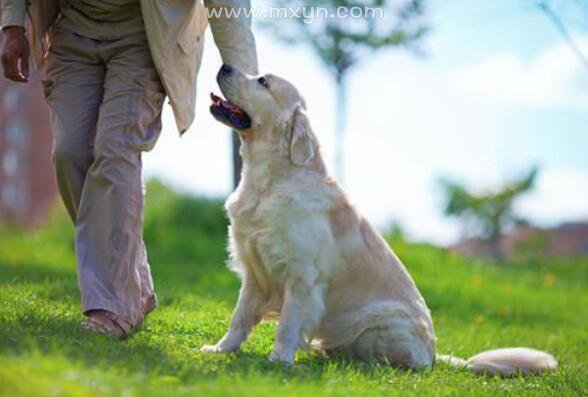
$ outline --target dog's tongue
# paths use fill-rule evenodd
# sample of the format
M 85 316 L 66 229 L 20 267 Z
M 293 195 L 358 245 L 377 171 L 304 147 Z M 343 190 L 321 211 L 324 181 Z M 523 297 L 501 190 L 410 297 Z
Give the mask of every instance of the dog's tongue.
M 242 109 L 236 105 L 230 102 L 225 100 L 211 92 L 210 96 L 212 103 L 210 110 L 211 112 L 219 121 L 227 123 L 238 129 L 245 129 L 251 127 L 251 120 L 248 114 Z
M 245 114 L 245 112 L 239 107 L 230 102 L 225 100 L 211 92 L 210 95 L 212 101 L 215 106 L 221 106 L 225 108 L 231 112 L 237 114 Z

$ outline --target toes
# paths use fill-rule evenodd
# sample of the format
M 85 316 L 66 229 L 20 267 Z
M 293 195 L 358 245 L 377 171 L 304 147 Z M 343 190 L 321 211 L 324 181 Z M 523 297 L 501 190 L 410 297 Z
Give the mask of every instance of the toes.
M 235 347 L 222 345 L 220 344 L 216 344 L 218 345 L 207 345 L 203 346 L 200 350 L 203 352 L 214 353 L 226 353 L 235 352 L 239 350 L 238 346 Z
M 199 349 L 203 352 L 212 353 L 221 353 L 222 351 L 222 349 L 217 345 L 206 345 Z

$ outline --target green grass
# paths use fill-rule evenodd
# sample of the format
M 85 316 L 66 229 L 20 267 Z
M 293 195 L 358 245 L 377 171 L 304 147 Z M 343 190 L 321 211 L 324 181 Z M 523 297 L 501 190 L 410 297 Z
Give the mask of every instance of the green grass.
M 286 367 L 268 362 L 276 324 L 264 323 L 257 328 L 240 353 L 220 356 L 200 353 L 199 346 L 216 341 L 225 332 L 240 283 L 225 267 L 225 222 L 220 202 L 175 195 L 159 183 L 152 183 L 148 199 L 145 233 L 161 305 L 148 319 L 142 331 L 124 342 L 82 334 L 78 327 L 82 319 L 77 288 L 71 227 L 60 210 L 49 225 L 32 235 L 8 229 L 0 230 L 0 396 L 224 396 L 242 395 L 267 396 L 475 395 L 540 395 L 575 396 L 588 394 L 588 259 L 520 264 L 497 264 L 463 258 L 438 248 L 395 241 L 391 244 L 410 270 L 432 310 L 437 332 L 439 352 L 465 357 L 486 349 L 504 346 L 521 345 L 547 350 L 558 358 L 560 367 L 557 373 L 540 377 L 504 379 L 478 376 L 440 364 L 431 370 L 416 372 L 396 370 L 386 366 L 339 359 L 326 360 L 312 353 L 299 353 L 294 366 Z

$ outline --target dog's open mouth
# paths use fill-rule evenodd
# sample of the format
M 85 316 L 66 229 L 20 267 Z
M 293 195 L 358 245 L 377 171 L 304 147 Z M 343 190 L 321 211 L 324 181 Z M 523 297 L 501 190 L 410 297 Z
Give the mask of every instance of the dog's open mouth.
M 248 114 L 242 109 L 236 105 L 212 93 L 210 93 L 212 104 L 210 107 L 210 112 L 217 120 L 226 124 L 236 129 L 246 129 L 251 127 L 251 120 Z

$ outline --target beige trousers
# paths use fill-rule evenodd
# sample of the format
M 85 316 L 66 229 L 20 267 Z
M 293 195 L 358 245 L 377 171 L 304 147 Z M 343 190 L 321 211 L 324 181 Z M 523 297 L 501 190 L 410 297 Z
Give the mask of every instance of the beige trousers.
M 153 63 L 145 34 L 139 33 L 108 41 L 88 39 L 56 27 L 48 61 L 45 66 L 43 83 L 46 98 L 51 110 L 54 136 L 53 158 L 60 194 L 75 227 L 75 242 L 79 282 L 84 313 L 97 309 L 110 310 L 135 325 L 142 319 L 142 305 L 155 294 L 143 239 L 143 193 L 141 152 L 150 150 L 155 144 L 161 131 L 161 114 L 165 93 Z

